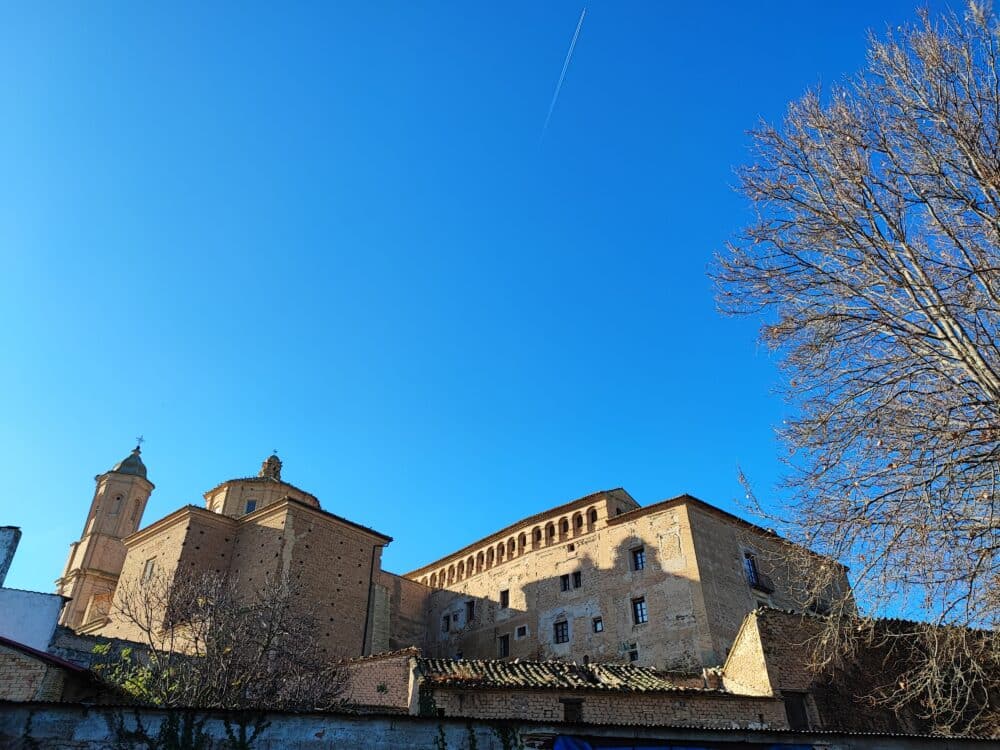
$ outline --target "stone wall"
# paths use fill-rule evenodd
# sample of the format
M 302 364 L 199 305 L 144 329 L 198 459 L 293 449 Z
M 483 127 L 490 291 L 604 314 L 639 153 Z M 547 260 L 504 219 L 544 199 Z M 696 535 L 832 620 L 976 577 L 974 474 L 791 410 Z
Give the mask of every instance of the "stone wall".
M 483 719 L 499 719 L 515 717 L 538 721 L 562 721 L 567 715 L 567 705 L 572 704 L 569 711 L 579 708 L 583 722 L 591 724 L 627 725 L 639 724 L 644 726 L 695 724 L 706 727 L 725 728 L 788 729 L 784 709 L 780 701 L 767 698 L 735 697 L 706 693 L 677 693 L 638 694 L 633 692 L 528 690 L 443 689 L 438 687 L 433 690 L 434 708 L 447 717 L 465 717 Z
M 17 650 L 0 645 L 0 700 L 11 701 L 56 701 L 61 698 L 64 680 L 62 671 Z
M 396 750 L 400 748 L 462 750 L 473 746 L 480 750 L 507 750 L 512 747 L 550 747 L 557 736 L 586 736 L 597 744 L 603 737 L 611 745 L 639 748 L 671 746 L 742 750 L 822 748 L 826 750 L 987 750 L 996 748 L 996 740 L 969 740 L 920 737 L 793 733 L 748 729 L 694 729 L 675 727 L 656 728 L 562 724 L 558 722 L 494 722 L 479 720 L 393 716 L 357 716 L 322 714 L 269 714 L 262 718 L 269 723 L 252 745 L 253 750 L 318 750 L 335 747 L 339 750 Z M 10 704 L 0 710 L 0 746 L 18 750 L 41 747 L 57 747 L 63 750 L 105 750 L 112 746 L 109 728 L 117 711 L 105 707 L 41 704 Z M 232 727 L 251 720 L 249 716 L 232 712 L 200 715 L 205 720 L 204 729 L 212 739 L 211 750 L 222 750 L 226 745 L 226 722 Z M 142 709 L 139 716 L 148 733 L 155 734 L 168 712 Z M 135 728 L 135 715 L 130 711 L 122 713 L 127 729 Z
M 417 713 L 417 698 L 414 672 L 415 660 L 419 652 L 415 649 L 405 649 L 400 651 L 372 656 L 345 663 L 343 670 L 345 678 L 344 700 L 353 705 L 370 707 L 377 706 L 396 709 L 404 713 Z
M 385 571 L 380 571 L 376 577 L 373 619 L 373 633 L 372 652 L 377 653 L 396 650 L 412 646 L 423 647 L 427 639 L 429 603 L 432 590 L 424 585 Z

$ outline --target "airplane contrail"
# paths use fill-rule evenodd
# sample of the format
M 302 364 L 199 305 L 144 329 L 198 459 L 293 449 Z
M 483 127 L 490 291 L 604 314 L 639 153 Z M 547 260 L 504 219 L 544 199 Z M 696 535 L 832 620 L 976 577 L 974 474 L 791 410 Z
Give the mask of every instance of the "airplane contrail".
M 550 105 L 541 136 L 543 139 L 548 126 L 563 84 L 584 20 L 586 13 L 586 6 L 582 11 L 569 47 Z

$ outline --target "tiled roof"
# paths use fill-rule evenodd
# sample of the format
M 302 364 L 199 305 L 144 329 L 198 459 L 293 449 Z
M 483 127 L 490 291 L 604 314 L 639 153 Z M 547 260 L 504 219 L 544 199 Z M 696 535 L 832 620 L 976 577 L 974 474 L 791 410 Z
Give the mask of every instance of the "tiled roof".
M 688 691 L 719 693 L 723 691 L 713 689 L 681 687 L 670 681 L 666 674 L 649 668 L 626 664 L 594 664 L 584 665 L 552 661 L 538 662 L 532 661 L 465 660 L 422 658 L 418 660 L 418 674 L 425 680 L 438 686 L 516 689 L 580 689 L 636 693 Z

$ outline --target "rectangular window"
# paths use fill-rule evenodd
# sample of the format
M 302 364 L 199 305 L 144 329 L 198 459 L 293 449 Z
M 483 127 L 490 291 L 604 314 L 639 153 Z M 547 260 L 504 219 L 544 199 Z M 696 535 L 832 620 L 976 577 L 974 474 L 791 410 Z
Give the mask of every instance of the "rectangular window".
M 634 662 L 638 660 L 639 656 L 638 649 L 634 648 L 629 651 L 628 656 L 630 662 Z
M 633 570 L 638 571 L 645 569 L 646 560 L 644 547 L 639 547 L 632 550 L 632 564 Z
M 509 607 L 509 590 L 502 590 L 500 593 L 500 608 L 504 609 Z
M 245 508 L 245 512 L 249 514 L 255 510 L 256 506 L 256 500 L 247 500 Z
M 635 624 L 642 624 L 648 621 L 647 605 L 644 597 L 640 597 L 632 600 L 632 607 L 633 619 Z
M 466 622 L 472 622 L 475 617 L 475 601 L 466 601 L 465 606 Z
M 580 588 L 582 585 L 582 575 L 580 571 L 575 571 L 572 575 L 573 588 Z
M 583 711 L 582 713 L 583 700 L 577 699 L 567 699 L 563 698 L 559 700 L 563 704 L 564 710 L 564 714 L 563 721 L 573 723 L 581 723 L 583 720 Z
M 144 566 L 141 578 L 141 583 L 146 584 L 153 576 L 155 569 L 155 557 L 150 559 L 146 560 Z
M 522 625 L 517 627 L 515 631 L 515 639 L 524 639 L 527 635 L 527 626 Z
M 451 619 L 449 615 L 444 615 L 442 619 L 442 626 L 441 628 L 442 632 L 449 632 L 450 628 L 450 619 Z
M 570 587 L 570 577 L 568 574 L 560 575 L 560 591 L 568 591 Z
M 503 658 L 508 657 L 510 653 L 510 638 L 509 634 L 505 634 L 498 637 L 498 657 Z
M 567 643 L 569 640 L 568 622 L 564 621 L 554 623 L 554 643 Z
M 595 617 L 592 621 L 593 632 L 598 633 L 603 632 L 604 629 L 602 617 Z
M 806 694 L 798 692 L 790 692 L 782 691 L 781 695 L 784 702 L 787 720 L 790 728 L 794 731 L 805 731 L 810 729 L 806 703 Z

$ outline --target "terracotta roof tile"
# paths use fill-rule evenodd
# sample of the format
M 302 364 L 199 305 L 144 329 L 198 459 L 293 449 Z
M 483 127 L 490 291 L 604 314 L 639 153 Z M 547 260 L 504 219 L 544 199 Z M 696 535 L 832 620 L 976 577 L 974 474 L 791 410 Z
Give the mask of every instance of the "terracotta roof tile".
M 671 681 L 667 674 L 653 669 L 627 664 L 597 664 L 583 665 L 553 661 L 540 662 L 530 661 L 464 660 L 421 658 L 417 660 L 418 674 L 426 681 L 438 686 L 516 689 L 580 689 L 621 692 L 702 692 L 723 693 L 717 689 L 682 687 Z

